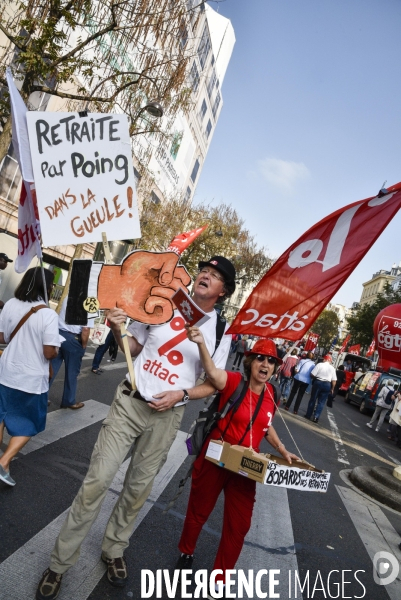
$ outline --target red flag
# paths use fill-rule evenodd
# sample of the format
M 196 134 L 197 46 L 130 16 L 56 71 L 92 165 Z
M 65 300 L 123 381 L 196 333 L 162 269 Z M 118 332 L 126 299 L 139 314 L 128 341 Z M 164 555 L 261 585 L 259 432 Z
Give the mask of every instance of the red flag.
M 304 351 L 313 352 L 315 349 L 317 345 L 320 335 L 310 332 L 308 336 L 307 341 L 304 347 Z
M 348 335 L 343 342 L 341 347 L 339 351 L 339 353 L 340 353 L 344 352 L 347 345 L 351 337 L 351 336 L 349 333 Z
M 193 230 L 188 232 L 177 235 L 171 242 L 166 251 L 172 251 L 179 255 L 181 255 L 184 250 L 209 226 L 207 225 Z
M 361 347 L 359 343 L 358 345 L 354 345 L 350 347 L 348 351 L 350 354 L 359 355 L 360 355 L 360 351 Z
M 372 355 L 374 353 L 375 349 L 375 339 L 373 339 L 370 345 L 366 354 L 367 357 Z
M 401 183 L 397 183 L 383 194 L 354 203 L 336 211 L 316 224 L 298 239 L 277 261 L 255 288 L 233 322 L 227 333 L 245 333 L 267 337 L 278 337 L 294 341 L 300 339 L 312 325 L 334 295 L 358 264 L 397 212 L 401 206 Z

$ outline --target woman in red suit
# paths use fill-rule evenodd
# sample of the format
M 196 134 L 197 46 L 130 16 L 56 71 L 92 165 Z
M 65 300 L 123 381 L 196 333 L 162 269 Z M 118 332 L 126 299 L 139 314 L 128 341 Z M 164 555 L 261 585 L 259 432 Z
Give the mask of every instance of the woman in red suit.
M 225 496 L 222 534 L 213 569 L 221 569 L 224 574 L 216 576 L 216 581 L 224 581 L 225 570 L 234 568 L 241 551 L 245 537 L 251 525 L 253 507 L 255 500 L 256 482 L 205 460 L 205 455 L 210 439 L 218 439 L 252 448 L 258 452 L 263 436 L 287 461 L 300 460 L 297 456 L 287 451 L 271 424 L 277 407 L 275 400 L 273 386 L 268 382 L 282 361 L 278 356 L 273 340 L 259 340 L 247 354 L 244 364 L 244 370 L 247 377 L 247 391 L 241 402 L 237 402 L 224 419 L 221 419 L 206 441 L 200 454 L 194 462 L 190 495 L 186 517 L 179 545 L 181 556 L 176 565 L 176 569 L 188 569 L 192 567 L 193 555 L 198 537 L 204 524 L 212 511 L 222 490 Z M 241 382 L 241 374 L 216 368 L 205 346 L 202 334 L 197 327 L 188 328 L 188 337 L 199 346 L 200 356 L 207 376 L 216 389 L 221 392 L 220 409 L 224 406 Z M 211 589 L 211 600 L 215 597 Z M 253 422 L 250 428 L 251 418 Z

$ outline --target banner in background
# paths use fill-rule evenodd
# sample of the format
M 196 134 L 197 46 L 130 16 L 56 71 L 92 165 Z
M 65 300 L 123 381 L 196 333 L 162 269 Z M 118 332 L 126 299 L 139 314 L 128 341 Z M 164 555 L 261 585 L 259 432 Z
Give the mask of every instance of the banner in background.
M 186 250 L 191 243 L 209 226 L 205 224 L 205 226 L 192 230 L 188 232 L 177 235 L 171 242 L 166 251 L 172 251 L 179 255 L 181 255 L 184 250 Z
M 20 168 L 23 180 L 21 186 L 20 199 L 18 207 L 18 255 L 14 265 L 16 273 L 23 273 L 29 266 L 35 256 L 42 257 L 40 241 L 40 227 L 36 204 L 36 199 L 27 125 L 27 108 L 14 83 L 13 77 L 10 69 L 8 67 L 6 75 L 10 97 L 12 120 L 12 140 L 14 152 Z
M 373 354 L 375 350 L 375 339 L 373 339 L 366 353 L 366 355 L 367 357 L 373 355 Z
M 307 341 L 304 347 L 304 351 L 310 352 L 314 352 L 318 343 L 319 337 L 321 336 L 310 332 L 308 336 Z
M 345 206 L 320 221 L 299 238 L 276 262 L 255 288 L 233 322 L 227 333 L 253 334 L 258 336 L 277 337 L 295 341 L 302 338 L 312 325 L 331 299 L 362 259 L 391 220 L 401 207 L 401 182 L 376 196 Z
M 361 347 L 359 343 L 358 345 L 354 345 L 350 347 L 348 351 L 350 354 L 359 355 L 360 355 L 360 353 Z

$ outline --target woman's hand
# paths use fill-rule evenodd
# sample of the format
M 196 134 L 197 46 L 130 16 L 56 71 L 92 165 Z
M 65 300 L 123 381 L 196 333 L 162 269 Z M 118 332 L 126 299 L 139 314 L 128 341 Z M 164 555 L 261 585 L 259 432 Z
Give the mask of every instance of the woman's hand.
M 296 455 L 286 450 L 285 447 L 283 447 L 279 449 L 279 451 L 280 453 L 285 460 L 291 464 L 292 464 L 292 460 L 296 461 L 300 461 L 301 459 Z
M 198 327 L 186 325 L 188 339 L 193 342 L 199 345 L 203 344 L 204 342 L 204 338 L 202 333 Z

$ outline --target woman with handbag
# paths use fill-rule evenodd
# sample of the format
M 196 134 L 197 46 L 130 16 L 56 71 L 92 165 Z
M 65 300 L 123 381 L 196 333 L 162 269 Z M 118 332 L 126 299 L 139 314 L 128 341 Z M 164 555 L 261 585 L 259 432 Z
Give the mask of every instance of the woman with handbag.
M 32 268 L 27 270 L 15 291 L 14 296 L 5 305 L 0 316 L 0 343 L 8 344 L 0 359 L 0 443 L 1 445 L 5 427 L 11 437 L 4 453 L 0 458 L 0 480 L 12 487 L 16 484 L 9 473 L 9 466 L 12 459 L 27 443 L 31 437 L 44 430 L 46 425 L 47 403 L 49 384 L 49 361 L 56 356 L 60 345 L 58 329 L 58 315 L 44 304 L 44 290 L 41 268 Z M 44 272 L 48 296 L 52 287 L 54 274 L 46 268 Z
M 205 459 L 206 450 L 211 439 L 220 439 L 230 443 L 252 448 L 258 452 L 263 436 L 287 461 L 300 460 L 297 456 L 287 451 L 271 424 L 277 406 L 273 386 L 268 382 L 282 360 L 278 357 L 276 347 L 272 340 L 258 340 L 250 351 L 245 352 L 247 356 L 244 362 L 244 370 L 247 377 L 246 393 L 241 393 L 240 398 L 232 407 L 225 417 L 219 420 L 215 429 L 211 432 L 193 466 L 191 489 L 186 517 L 179 545 L 181 553 L 175 568 L 180 570 L 191 568 L 197 540 L 203 526 L 213 509 L 220 493 L 224 490 L 225 500 L 222 534 L 213 569 L 222 569 L 223 575 L 216 576 L 216 581 L 224 583 L 226 570 L 234 568 L 241 551 L 246 534 L 250 528 L 256 488 L 256 482 L 231 471 L 221 468 Z M 192 327 L 187 329 L 189 339 L 198 344 L 201 360 L 207 376 L 210 381 L 221 394 L 219 409 L 221 410 L 239 386 L 242 380 L 241 374 L 216 368 L 208 352 L 199 328 Z M 215 590 L 210 590 L 209 599 L 215 598 Z

